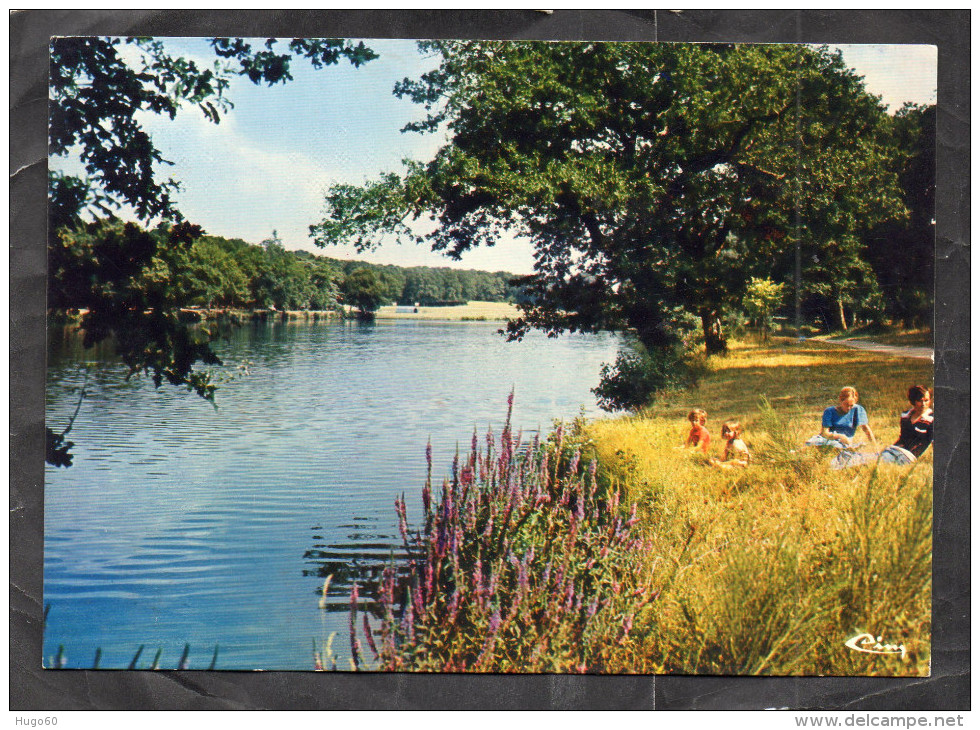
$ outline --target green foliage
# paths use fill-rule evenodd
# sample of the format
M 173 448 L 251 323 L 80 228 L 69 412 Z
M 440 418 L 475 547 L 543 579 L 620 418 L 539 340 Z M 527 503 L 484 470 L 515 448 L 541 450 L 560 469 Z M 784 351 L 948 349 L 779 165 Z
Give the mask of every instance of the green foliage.
M 612 330 L 631 331 L 651 351 L 677 345 L 667 314 L 679 306 L 702 320 L 708 353 L 724 350 L 723 312 L 740 305 L 750 276 L 791 271 L 796 240 L 808 245 L 819 260 L 841 265 L 825 277 L 856 276 L 850 249 L 843 257 L 823 248 L 905 214 L 897 174 L 902 155 L 894 142 L 887 114 L 835 52 L 798 45 L 726 45 L 469 41 L 426 41 L 419 49 L 442 56 L 440 68 L 396 86 L 396 93 L 424 106 L 430 115 L 406 129 L 427 132 L 447 128 L 450 139 L 428 163 L 408 163 L 403 175 L 387 174 L 362 188 L 339 186 L 327 193 L 328 217 L 312 229 L 318 244 L 351 242 L 361 249 L 373 247 L 382 233 L 418 241 L 408 221 L 429 216 L 439 224 L 425 239 L 434 249 L 458 258 L 473 246 L 492 245 L 504 230 L 530 238 L 535 248 L 535 273 L 520 280 L 527 297 L 522 303 L 523 316 L 509 325 L 509 336 L 520 339 L 531 327 L 549 332 Z
M 384 288 L 373 271 L 367 268 L 359 268 L 350 273 L 343 282 L 341 289 L 346 302 L 356 307 L 362 316 L 372 314 L 384 301 Z
M 689 381 L 691 374 L 679 350 L 648 350 L 639 342 L 634 342 L 619 352 L 614 364 L 603 364 L 600 371 L 600 384 L 592 390 L 600 407 L 607 411 L 622 410 L 637 410 L 649 404 L 657 393 Z
M 167 114 L 172 120 L 184 105 L 194 105 L 214 124 L 232 106 L 225 94 L 232 76 L 244 75 L 254 83 L 289 81 L 292 56 L 306 57 L 316 69 L 347 58 L 355 67 L 376 57 L 370 49 L 347 41 L 292 39 L 286 53 L 275 53 L 276 39 L 269 39 L 258 52 L 240 39 L 212 39 L 212 46 L 221 60 L 204 69 L 196 61 L 168 53 L 162 42 L 149 38 L 55 37 L 50 46 L 49 153 L 53 158 L 73 156 L 84 166 L 87 178 L 49 172 L 49 309 L 87 308 L 82 324 L 87 348 L 113 335 L 120 355 L 132 374 L 148 373 L 158 387 L 164 382 L 184 386 L 213 402 L 215 386 L 208 371 L 195 370 L 195 363 L 221 364 L 209 346 L 211 333 L 205 328 L 191 328 L 181 321 L 179 309 L 193 302 L 229 303 L 243 296 L 246 275 L 215 248 L 190 247 L 203 231 L 184 222 L 173 200 L 178 181 L 157 178 L 164 159 L 140 121 L 142 113 Z M 284 254 L 271 257 L 259 294 L 283 307 L 308 295 L 314 278 Z M 48 461 L 53 464 L 69 465 L 71 443 L 48 429 Z M 145 225 L 157 218 L 164 221 L 154 233 L 111 218 L 122 206 L 130 206 Z M 322 275 L 317 280 L 322 290 L 327 287 Z M 107 215 L 111 220 L 85 221 Z
M 241 39 L 217 38 L 210 40 L 218 58 L 209 69 L 201 67 L 195 60 L 169 54 L 161 41 L 150 38 L 53 37 L 50 56 L 49 152 L 54 158 L 77 154 L 88 175 L 88 180 L 57 175 L 51 178 L 51 198 L 62 203 L 51 212 L 54 230 L 88 207 L 98 215 L 124 204 L 132 206 L 140 220 L 148 221 L 157 216 L 180 218 L 172 196 L 180 186 L 174 179 L 157 180 L 158 169 L 167 163 L 140 122 L 140 111 L 163 114 L 173 119 L 184 105 L 196 106 L 210 122 L 218 123 L 233 103 L 224 95 L 233 76 L 244 76 L 257 84 L 264 82 L 270 85 L 292 79 L 289 70 L 294 56 L 308 59 L 315 68 L 336 64 L 345 57 L 356 67 L 377 56 L 362 44 L 341 40 L 292 39 L 285 53 L 276 53 L 277 39 L 268 39 L 260 51 Z M 136 55 L 135 63 L 124 59 Z
M 777 284 L 770 279 L 752 277 L 747 285 L 745 294 L 743 298 L 743 305 L 748 316 L 755 321 L 767 339 L 773 328 L 773 316 L 785 297 L 787 286 L 782 283 Z
M 867 258 L 881 287 L 887 315 L 900 320 L 908 327 L 931 324 L 934 280 L 936 160 L 936 109 L 935 105 L 924 107 L 907 105 L 894 116 L 894 134 L 906 157 L 900 175 L 906 205 L 910 214 L 908 224 L 891 221 L 876 226 L 867 236 Z

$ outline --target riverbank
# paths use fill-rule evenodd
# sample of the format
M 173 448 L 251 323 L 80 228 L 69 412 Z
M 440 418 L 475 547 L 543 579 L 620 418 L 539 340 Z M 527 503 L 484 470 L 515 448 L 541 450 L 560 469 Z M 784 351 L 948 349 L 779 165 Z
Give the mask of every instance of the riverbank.
M 881 444 L 894 442 L 908 385 L 932 385 L 932 366 L 926 362 L 785 339 L 766 346 L 733 343 L 730 355 L 713 359 L 699 387 L 670 395 L 639 414 L 592 421 L 581 419 L 549 438 L 549 458 L 513 475 L 508 458 L 492 453 L 463 457 L 459 488 L 441 499 L 464 524 L 440 526 L 441 514 L 433 513 L 433 534 L 460 535 L 452 556 L 460 572 L 423 597 L 409 617 L 415 639 L 383 653 L 384 668 L 438 671 L 653 673 L 756 675 L 928 676 L 931 652 L 931 577 L 932 453 L 928 450 L 912 470 L 888 466 L 840 471 L 829 468 L 830 456 L 801 446 L 819 427 L 820 415 L 844 384 L 857 387 Z M 753 460 L 747 468 L 719 469 L 709 465 L 708 456 L 722 456 L 721 422 L 734 418 L 740 422 Z M 706 407 L 712 439 L 708 455 L 684 449 L 688 410 Z M 863 635 L 881 636 L 888 653 L 869 653 L 859 641 Z M 476 505 L 459 504 L 475 491 L 464 488 L 477 474 L 481 480 Z M 419 585 L 426 575 L 450 575 L 445 564 L 420 567 Z M 382 627 L 382 637 L 401 630 L 391 620 Z M 467 576 L 483 573 L 491 585 Z M 503 493 L 499 505 L 482 503 Z M 503 472 L 485 476 L 487 464 Z
M 819 427 L 821 414 L 843 385 L 856 386 L 881 446 L 897 440 L 899 415 L 909 407 L 904 393 L 911 384 L 933 385 L 933 371 L 929 362 L 787 339 L 768 347 L 736 343 L 728 357 L 713 359 L 710 372 L 695 389 L 674 394 L 639 415 L 593 422 L 582 433 L 600 462 L 600 479 L 625 493 L 623 501 L 640 504 L 643 534 L 652 544 L 647 563 L 664 587 L 657 611 L 641 626 L 644 637 L 636 659 L 649 669 L 686 673 L 886 675 L 925 676 L 929 673 L 931 584 L 932 450 L 927 451 L 914 470 L 886 467 L 836 471 L 829 467 L 830 456 L 801 446 Z M 737 419 L 753 458 L 749 468 L 724 470 L 707 465 L 707 456 L 723 457 L 722 422 Z M 679 448 L 688 433 L 687 413 L 694 407 L 706 408 L 711 439 L 708 456 Z M 903 647 L 901 654 L 873 655 L 850 649 L 845 642 L 863 632 Z
M 392 320 L 490 321 L 503 321 L 518 316 L 519 310 L 515 305 L 505 302 L 470 301 L 463 305 L 449 306 L 422 306 L 388 305 L 380 307 L 373 313 L 375 319 Z M 310 310 L 181 310 L 190 313 L 196 313 L 206 319 L 217 319 L 230 316 L 251 320 L 316 321 L 331 319 L 358 318 L 356 308 L 341 304 L 337 310 L 314 311 Z
M 467 321 L 504 321 L 519 315 L 519 309 L 514 305 L 507 302 L 497 302 L 471 301 L 464 305 L 450 306 L 421 306 L 417 307 L 403 306 L 382 306 L 375 313 L 376 319 L 411 319 L 434 320 Z
M 519 316 L 519 308 L 508 302 L 470 301 L 463 305 L 451 306 L 418 306 L 389 305 L 380 307 L 374 314 L 376 319 L 400 319 L 462 321 L 504 321 Z M 184 308 L 179 311 L 189 321 L 216 321 L 224 319 L 243 321 L 256 321 L 315 322 L 357 317 L 356 309 L 342 304 L 337 310 L 280 310 L 272 309 Z M 74 310 L 54 315 L 61 324 L 77 322 L 87 310 Z

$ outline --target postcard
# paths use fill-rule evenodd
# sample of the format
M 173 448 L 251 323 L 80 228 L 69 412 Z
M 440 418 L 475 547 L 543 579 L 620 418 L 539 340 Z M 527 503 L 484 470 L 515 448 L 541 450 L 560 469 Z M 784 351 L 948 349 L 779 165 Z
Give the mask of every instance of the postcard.
M 937 52 L 935 46 L 533 41 L 65 36 L 51 39 L 43 662 L 45 668 L 929 677 L 932 653 L 933 346 Z

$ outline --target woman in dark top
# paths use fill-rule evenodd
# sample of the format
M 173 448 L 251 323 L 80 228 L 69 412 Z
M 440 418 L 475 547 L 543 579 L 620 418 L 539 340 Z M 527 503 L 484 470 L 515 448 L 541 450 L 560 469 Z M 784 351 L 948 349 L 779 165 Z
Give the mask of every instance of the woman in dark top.
M 841 468 L 870 463 L 878 461 L 904 466 L 914 463 L 926 450 L 932 442 L 933 434 L 934 413 L 931 407 L 931 392 L 923 386 L 915 385 L 908 390 L 908 398 L 912 407 L 901 415 L 899 440 L 878 454 L 872 453 L 863 454 L 842 452 L 832 462 L 832 467 Z

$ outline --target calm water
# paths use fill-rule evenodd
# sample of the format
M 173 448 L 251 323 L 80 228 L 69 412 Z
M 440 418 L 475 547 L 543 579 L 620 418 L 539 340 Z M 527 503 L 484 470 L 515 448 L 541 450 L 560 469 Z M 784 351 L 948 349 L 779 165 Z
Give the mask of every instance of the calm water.
M 496 332 L 499 324 L 409 322 L 265 325 L 243 328 L 218 348 L 227 365 L 251 360 L 251 375 L 220 387 L 217 410 L 194 395 L 168 386 L 155 390 L 147 379 L 124 380 L 125 368 L 52 334 L 46 411 L 51 429 L 62 431 L 76 406 L 81 385 L 87 391 L 69 438 L 76 442 L 74 467 L 46 471 L 44 600 L 50 606 L 43 653 L 47 664 L 63 644 L 68 667 L 91 667 L 98 647 L 102 650 L 100 667 L 127 667 L 140 645 L 146 645 L 137 666 L 148 667 L 160 648 L 160 666 L 174 669 L 187 641 L 191 668 L 207 668 L 218 645 L 218 669 L 312 669 L 312 642 L 322 645 L 333 631 L 339 669 L 348 668 L 347 610 L 351 579 L 370 582 L 400 544 L 393 500 L 405 491 L 411 521 L 417 521 L 425 472 L 425 443 L 431 437 L 435 477 L 447 474 L 457 442 L 465 449 L 475 426 L 482 436 L 491 424 L 499 435 L 511 387 L 516 391 L 514 423 L 526 433 L 550 427 L 553 418 L 599 413 L 589 389 L 597 383 L 600 363 L 613 361 L 618 341 L 613 335 L 568 336 L 554 340 L 534 333 L 521 343 L 506 343 Z M 325 610 L 318 605 L 326 575 L 333 575 Z

